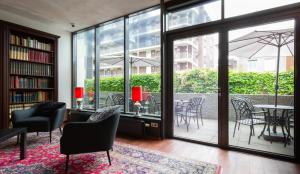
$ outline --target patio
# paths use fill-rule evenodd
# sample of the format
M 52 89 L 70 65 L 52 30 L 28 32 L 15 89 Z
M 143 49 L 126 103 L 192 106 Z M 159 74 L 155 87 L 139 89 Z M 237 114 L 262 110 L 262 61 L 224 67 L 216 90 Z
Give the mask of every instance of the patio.
M 229 144 L 235 146 L 246 148 L 259 150 L 287 155 L 294 156 L 294 145 L 292 140 L 290 144 L 285 147 L 282 142 L 272 142 L 264 140 L 262 136 L 259 140 L 258 137 L 263 129 L 263 125 L 257 125 L 254 127 L 255 131 L 255 136 L 252 136 L 250 144 L 248 144 L 248 140 L 250 131 L 249 126 L 245 126 L 241 125 L 240 130 L 236 130 L 235 136 L 233 139 L 234 122 L 230 120 L 229 125 Z M 179 128 L 175 123 L 174 130 L 174 136 L 189 139 L 207 142 L 213 143 L 217 143 L 218 139 L 217 140 L 218 128 L 218 121 L 215 119 L 207 119 L 203 118 L 203 127 L 200 123 L 198 130 L 196 122 L 191 120 L 191 122 L 189 127 L 189 131 L 187 132 L 186 126 L 183 122 L 179 124 Z M 294 128 L 291 129 L 291 134 L 294 135 Z

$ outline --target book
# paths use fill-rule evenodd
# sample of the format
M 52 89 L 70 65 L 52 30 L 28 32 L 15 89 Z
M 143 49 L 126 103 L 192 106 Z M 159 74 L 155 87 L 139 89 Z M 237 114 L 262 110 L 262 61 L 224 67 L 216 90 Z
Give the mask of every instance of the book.
M 53 49 L 51 44 L 38 40 L 34 38 L 22 36 L 14 35 L 16 34 L 11 34 L 10 37 L 10 44 L 24 46 L 24 47 L 28 47 L 38 49 L 49 51 L 52 51 Z
M 11 76 L 10 83 L 10 88 L 15 89 L 23 88 L 32 89 L 40 89 L 45 88 L 43 89 L 50 88 L 51 88 L 50 82 L 52 82 L 49 79 L 43 78 L 27 77 Z
M 10 64 L 10 72 L 11 74 L 26 75 L 39 76 L 43 76 L 52 77 L 54 74 L 53 66 L 51 65 L 47 65 L 39 64 L 28 62 L 22 62 L 12 61 Z
M 53 57 L 53 53 L 42 52 L 42 51 L 31 50 L 27 48 L 24 48 L 16 46 L 10 46 L 9 54 L 9 58 L 12 59 L 17 60 L 21 60 L 34 62 L 45 63 L 53 63 L 52 58 Z
M 46 92 L 42 91 L 34 92 L 20 92 L 12 91 L 14 92 L 10 92 L 10 103 L 23 103 L 36 102 L 40 102 L 47 101 L 51 100 L 52 92 Z

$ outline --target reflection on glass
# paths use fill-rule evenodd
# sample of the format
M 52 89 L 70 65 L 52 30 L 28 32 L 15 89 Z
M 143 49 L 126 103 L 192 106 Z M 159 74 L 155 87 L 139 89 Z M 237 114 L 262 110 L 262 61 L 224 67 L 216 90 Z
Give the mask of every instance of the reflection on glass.
M 156 9 L 158 10 L 154 10 L 140 14 L 135 14 L 129 17 L 129 35 L 128 33 L 129 41 L 129 54 L 128 58 L 129 74 L 129 84 L 130 88 L 133 86 L 142 86 L 143 94 L 141 104 L 142 105 L 140 110 L 141 114 L 154 115 L 158 116 L 161 112 L 160 85 L 160 9 Z M 135 108 L 131 99 L 131 95 L 130 93 L 129 106 L 129 112 L 134 112 Z
M 125 21 L 121 20 L 116 22 L 110 23 L 97 28 L 97 47 L 99 55 L 99 59 L 100 83 L 99 90 L 100 88 L 99 98 L 100 108 L 106 106 L 119 105 L 121 108 L 121 110 L 124 110 L 124 22 Z
M 229 121 L 229 141 L 230 145 L 238 146 L 253 149 L 293 156 L 294 154 L 294 144 L 293 140 L 294 134 L 294 112 L 293 108 L 294 98 L 294 21 L 286 21 L 277 23 L 230 31 L 229 34 Z
M 249 1 L 237 0 L 225 0 L 225 18 L 227 18 L 245 14 L 251 13 L 268 9 L 282 6 L 300 2 L 299 0 L 254 0 Z
M 94 30 L 89 30 L 75 35 L 76 45 L 75 44 L 76 58 L 77 63 L 76 66 L 76 81 L 77 79 L 75 86 L 80 87 L 84 87 L 84 97 L 82 105 L 83 105 L 83 108 L 90 109 L 95 107 L 94 92 L 94 84 L 95 80 L 94 73 L 95 72 L 94 65 L 95 56 L 94 53 L 94 34 L 95 34 Z
M 188 26 L 205 23 L 221 19 L 221 0 L 211 2 L 197 5 L 186 9 L 173 12 L 169 12 L 167 17 L 168 21 L 167 23 L 168 25 L 168 30 L 187 27 Z
M 206 142 L 214 143 L 218 143 L 218 65 L 219 56 L 218 53 L 218 33 L 212 34 L 176 40 L 174 42 L 173 58 L 174 60 L 174 80 L 173 84 L 174 90 L 174 136 Z

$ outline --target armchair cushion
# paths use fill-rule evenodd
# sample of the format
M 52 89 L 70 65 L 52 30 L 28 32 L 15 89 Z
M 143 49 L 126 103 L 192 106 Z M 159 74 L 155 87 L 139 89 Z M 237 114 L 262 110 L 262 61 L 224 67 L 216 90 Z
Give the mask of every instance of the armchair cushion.
M 104 120 L 110 116 L 114 113 L 119 110 L 119 106 L 107 106 L 109 107 L 105 107 L 98 110 L 98 111 L 91 115 L 87 121 L 88 122 L 98 122 Z
M 40 104 L 33 116 L 45 116 L 49 117 L 53 115 L 57 109 L 58 109 L 64 106 L 65 105 L 64 103 L 56 102 L 47 102 Z
M 50 130 L 50 118 L 48 117 L 40 116 L 36 116 L 34 117 L 30 117 L 23 120 L 15 123 L 14 127 L 27 127 L 27 128 L 29 132 L 34 131 L 46 131 Z

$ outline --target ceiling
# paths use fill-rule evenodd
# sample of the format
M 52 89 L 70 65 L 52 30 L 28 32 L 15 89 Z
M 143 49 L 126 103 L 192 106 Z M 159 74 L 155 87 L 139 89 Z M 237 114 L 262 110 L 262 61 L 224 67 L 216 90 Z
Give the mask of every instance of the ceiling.
M 93 25 L 118 17 L 149 7 L 159 4 L 161 0 L 0 0 L 0 10 L 15 14 L 44 24 L 58 25 L 64 30 L 70 31 L 74 31 Z M 75 23 L 75 28 L 71 27 L 70 23 Z

